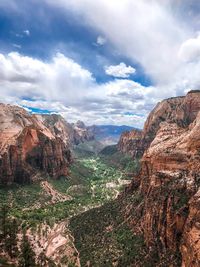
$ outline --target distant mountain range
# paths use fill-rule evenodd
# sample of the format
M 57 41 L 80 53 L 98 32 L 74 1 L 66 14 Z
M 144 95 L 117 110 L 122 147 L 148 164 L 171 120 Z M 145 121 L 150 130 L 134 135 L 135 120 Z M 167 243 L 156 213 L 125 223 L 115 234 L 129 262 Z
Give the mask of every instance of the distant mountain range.
M 124 132 L 133 130 L 135 128 L 128 126 L 124 125 L 120 126 L 110 125 L 94 125 L 88 127 L 89 132 L 91 132 L 94 136 L 95 139 L 105 145 L 108 145 L 117 144 L 122 133 Z

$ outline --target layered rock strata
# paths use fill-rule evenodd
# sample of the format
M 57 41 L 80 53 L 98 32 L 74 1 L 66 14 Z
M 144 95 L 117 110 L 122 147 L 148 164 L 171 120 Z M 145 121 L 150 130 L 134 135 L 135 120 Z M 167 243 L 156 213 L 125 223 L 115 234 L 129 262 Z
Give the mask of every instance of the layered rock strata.
M 27 111 L 19 107 L 15 106 L 0 104 L 0 184 L 10 184 L 14 182 L 21 183 L 26 183 L 32 181 L 40 176 L 40 173 L 56 178 L 68 174 L 68 167 L 71 160 L 71 156 L 69 148 L 65 143 L 43 124 L 41 120 L 38 120 L 37 116 L 29 114 Z
M 139 176 L 134 178 L 131 185 L 126 190 L 125 196 L 128 194 L 140 196 L 139 201 L 131 203 L 125 210 L 126 216 L 129 220 L 134 232 L 142 232 L 150 254 L 154 253 L 154 257 L 158 259 L 154 266 L 183 266 L 188 267 L 195 266 L 200 266 L 200 160 L 200 91 L 191 91 L 185 97 L 173 98 L 165 100 L 158 104 L 150 114 L 145 124 L 141 140 L 148 144 L 141 161 L 141 170 Z

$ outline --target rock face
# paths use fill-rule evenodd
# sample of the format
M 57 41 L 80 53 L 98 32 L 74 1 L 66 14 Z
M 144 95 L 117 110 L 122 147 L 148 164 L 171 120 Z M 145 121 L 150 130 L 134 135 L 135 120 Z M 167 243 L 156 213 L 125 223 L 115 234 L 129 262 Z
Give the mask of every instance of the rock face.
M 84 143 L 82 142 L 94 140 L 94 133 L 93 133 L 90 131 L 89 130 L 82 121 L 77 121 L 77 123 L 73 124 L 72 125 L 74 131 L 73 138 L 73 143 L 77 145 L 80 143 Z
M 71 124 L 66 121 L 62 116 L 56 114 L 53 114 L 49 115 L 36 115 L 39 120 L 49 129 L 50 129 L 54 136 L 56 136 L 62 139 L 65 144 L 69 146 L 76 145 L 83 142 L 92 140 L 94 139 L 94 135 L 90 132 L 82 121 L 77 121 L 77 123 L 73 123 Z
M 197 96 L 199 93 L 198 89 L 195 91 L 190 91 L 186 97 L 177 97 L 171 98 L 164 100 L 156 105 L 156 106 L 149 115 L 145 123 L 143 131 L 139 134 L 137 131 L 133 130 L 128 133 L 122 134 L 118 146 L 119 150 L 123 152 L 129 151 L 129 146 L 132 150 L 128 153 L 134 156 L 142 156 L 145 150 L 149 147 L 151 143 L 154 139 L 159 128 L 162 122 L 176 123 L 179 127 L 186 127 L 196 118 L 197 114 L 200 109 L 200 104 L 199 100 Z
M 147 246 L 150 254 L 156 251 L 157 263 L 153 266 L 183 266 L 187 267 L 196 266 L 200 266 L 200 91 L 191 91 L 184 97 L 173 98 L 165 100 L 158 104 L 150 114 L 145 124 L 140 142 L 145 142 L 147 148 L 144 153 L 141 162 L 142 167 L 139 176 L 134 178 L 131 185 L 125 192 L 135 195 L 139 194 L 141 197 L 139 203 L 132 203 L 132 208 L 126 209 L 126 217 L 131 218 L 130 222 L 134 232 L 142 231 Z
M 31 182 L 42 173 L 47 174 L 55 178 L 68 174 L 68 168 L 71 158 L 69 147 L 58 137 L 56 136 L 54 132 L 47 128 L 44 123 L 40 120 L 35 115 L 31 115 L 22 108 L 15 106 L 0 104 L 0 184 L 10 184 L 14 182 L 20 183 Z
M 135 158 L 137 158 L 141 157 L 143 153 L 143 149 L 141 150 L 140 144 L 142 137 L 142 132 L 138 130 L 133 130 L 131 131 L 127 131 L 122 134 L 119 141 L 117 146 L 118 150 L 122 152 L 123 153 L 128 154 Z

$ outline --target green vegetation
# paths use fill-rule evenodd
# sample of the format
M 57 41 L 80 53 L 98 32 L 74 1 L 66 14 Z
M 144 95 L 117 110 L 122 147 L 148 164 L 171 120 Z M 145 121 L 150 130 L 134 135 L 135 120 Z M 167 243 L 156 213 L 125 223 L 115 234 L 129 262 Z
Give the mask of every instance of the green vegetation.
M 17 241 L 18 240 L 17 235 L 19 226 L 17 220 L 14 218 L 9 217 L 9 213 L 10 207 L 7 205 L 3 205 L 0 210 L 0 247 L 4 249 L 4 250 L 11 258 L 16 257 L 18 256 L 18 252 Z
M 139 159 L 133 159 L 130 155 L 126 155 L 117 150 L 117 146 L 116 145 L 112 145 L 112 146 L 105 147 L 100 153 L 99 155 L 102 161 L 106 163 L 106 164 L 114 167 L 124 172 L 125 175 L 131 176 L 132 179 L 133 175 L 137 175 L 139 171 L 140 168 Z
M 35 254 L 30 244 L 26 235 L 24 233 L 23 235 L 21 247 L 20 264 L 19 263 L 20 267 L 34 267 L 36 266 L 35 259 Z
M 20 260 L 20 266 L 34 266 L 35 256 L 25 234 L 25 229 L 30 228 L 35 231 L 38 225 L 44 222 L 51 226 L 60 221 L 68 219 L 72 220 L 72 228 L 76 238 L 77 246 L 81 253 L 81 261 L 85 263 L 91 251 L 91 256 L 90 260 L 93 266 L 110 266 L 111 261 L 116 261 L 123 266 L 129 266 L 128 262 L 137 258 L 135 254 L 140 255 L 139 246 L 143 246 L 143 239 L 139 236 L 133 236 L 127 225 L 122 223 L 123 219 L 120 213 L 117 202 L 113 201 L 119 193 L 132 177 L 133 173 L 137 172 L 138 163 L 116 151 L 116 146 L 111 148 L 105 149 L 99 156 L 80 150 L 79 158 L 74 160 L 70 168 L 69 176 L 55 180 L 45 177 L 44 179 L 57 195 L 69 199 L 53 201 L 53 194 L 45 188 L 41 181 L 30 185 L 14 185 L 7 187 L 0 187 L 0 193 L 1 225 L 0 234 L 2 239 L 1 248 L 12 258 L 17 256 Z M 20 250 L 17 249 L 17 232 L 24 232 Z M 0 265 L 9 266 L 5 260 L 1 258 Z M 49 262 L 49 266 L 54 266 L 54 263 Z M 41 261 L 45 261 L 44 257 L 41 256 Z M 68 259 L 62 258 L 63 263 Z M 94 209 L 102 205 L 102 208 Z M 82 218 L 84 225 L 81 226 Z M 4 204 L 9 203 L 9 207 Z
M 100 142 L 96 140 L 91 140 L 93 141 L 89 141 L 82 143 L 81 143 L 74 148 L 74 152 L 75 156 L 79 158 L 87 156 L 87 157 L 96 156 L 97 156 L 100 151 L 104 148 L 104 145 Z
M 47 202 L 50 199 L 49 196 L 44 193 L 39 183 L 28 185 L 24 185 L 22 186 L 17 184 L 7 187 L 0 187 L 0 206 L 4 203 L 10 203 L 11 208 L 30 208 L 34 205 Z
M 0 262 L 0 266 L 5 267 L 17 267 L 13 264 L 9 264 L 7 260 L 4 258 L 3 259 L 1 255 Z
M 137 266 L 141 266 L 136 264 L 146 255 L 146 248 L 142 236 L 140 235 L 133 234 L 126 223 L 121 213 L 119 201 L 112 201 L 99 208 L 93 209 L 86 212 L 71 219 L 70 227 L 75 238 L 75 244 L 80 253 L 81 262 L 82 266 L 86 266 L 86 262 L 90 262 L 90 266 L 115 266 Z
M 47 180 L 53 187 L 57 191 L 64 195 L 73 197 L 65 202 L 51 203 L 52 196 L 48 194 L 41 186 L 40 183 L 22 186 L 18 185 L 14 185 L 10 187 L 0 188 L 0 207 L 4 203 L 10 203 L 9 216 L 13 216 L 25 224 L 34 227 L 39 223 L 46 221 L 48 223 L 52 224 L 52 220 L 54 222 L 71 217 L 84 211 L 97 206 L 102 205 L 115 198 L 122 189 L 124 180 L 131 179 L 127 175 L 127 165 L 123 165 L 123 157 L 120 155 L 120 169 L 117 169 L 116 165 L 107 160 L 106 156 L 96 157 L 86 157 L 75 160 L 72 166 L 71 164 L 69 177 L 63 177 L 58 180 L 48 179 Z M 134 168 L 133 164 L 130 168 Z M 117 161 L 118 156 L 116 156 Z

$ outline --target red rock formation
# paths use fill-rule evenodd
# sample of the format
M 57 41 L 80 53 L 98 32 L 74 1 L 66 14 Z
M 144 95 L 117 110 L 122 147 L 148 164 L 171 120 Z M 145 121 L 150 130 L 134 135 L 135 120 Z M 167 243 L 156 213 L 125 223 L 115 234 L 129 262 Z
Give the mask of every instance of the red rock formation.
M 131 134 L 126 134 L 122 135 L 120 141 L 118 145 L 120 151 L 125 152 L 129 150 L 126 146 L 131 146 L 131 142 L 133 145 L 130 153 L 134 156 L 137 155 L 142 156 L 144 152 L 149 146 L 154 139 L 159 128 L 161 123 L 165 121 L 170 123 L 174 122 L 181 127 L 186 127 L 196 118 L 197 114 L 200 109 L 200 101 L 198 95 L 200 91 L 196 90 L 197 91 L 191 91 L 184 97 L 177 97 L 171 98 L 164 100 L 156 105 L 156 106 L 149 115 L 145 123 L 142 133 L 138 135 L 134 130 L 129 133 Z
M 68 123 L 62 116 L 56 114 L 52 114 L 50 115 L 36 115 L 37 119 L 38 119 L 49 129 L 50 129 L 54 136 L 56 136 L 62 139 L 65 144 L 69 146 L 73 145 L 77 145 L 80 143 L 94 139 L 94 135 L 90 132 L 89 132 L 87 128 L 84 124 L 83 122 L 79 121 L 77 123 L 73 124 Z
M 72 125 L 74 130 L 73 139 L 73 143 L 77 145 L 77 144 L 87 141 L 94 140 L 94 133 L 93 133 L 90 131 L 89 130 L 82 121 L 78 120 L 80 121 L 76 121 L 78 122 Z
M 143 153 L 143 149 L 141 150 L 140 144 L 142 136 L 142 132 L 138 130 L 133 130 L 131 131 L 127 131 L 122 134 L 119 141 L 117 146 L 119 151 L 120 150 L 123 153 L 128 154 L 135 158 L 139 158 L 141 157 Z
M 126 212 L 126 216 L 132 216 L 130 223 L 135 231 L 143 231 L 144 238 L 150 252 L 157 251 L 159 260 L 154 266 L 181 266 L 178 258 L 180 251 L 182 256 L 182 266 L 188 267 L 193 266 L 200 266 L 200 192 L 199 194 L 200 179 L 200 91 L 193 91 L 188 93 L 185 97 L 168 99 L 163 101 L 157 105 L 148 118 L 143 131 L 143 140 L 149 142 L 148 148 L 143 155 L 141 171 L 138 177 L 134 179 L 131 185 L 125 192 L 132 192 L 133 195 L 138 194 L 142 196 L 139 204 L 134 203 L 133 207 Z M 135 210 L 141 210 L 136 214 Z
M 53 133 L 35 116 L 30 114 L 20 107 L 8 105 L 0 104 L 0 179 L 0 183 L 9 184 L 15 182 L 19 183 L 30 182 L 40 175 L 49 175 L 56 178 L 63 175 L 67 175 L 68 171 L 68 166 L 71 158 L 69 149 L 65 143 Z

